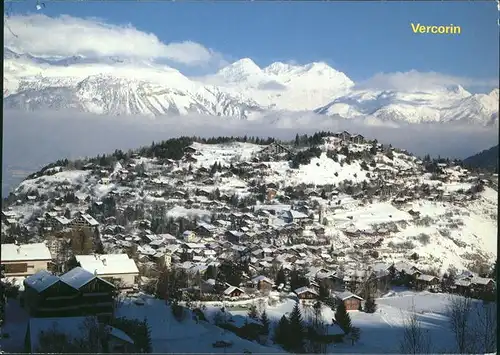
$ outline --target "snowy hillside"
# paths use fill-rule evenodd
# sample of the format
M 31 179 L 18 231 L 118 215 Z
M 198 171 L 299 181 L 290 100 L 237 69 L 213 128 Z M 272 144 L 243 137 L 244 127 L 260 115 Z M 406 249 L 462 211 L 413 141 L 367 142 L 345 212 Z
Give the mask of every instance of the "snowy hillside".
M 339 115 L 345 118 L 351 118 L 369 115 L 377 117 L 383 120 L 390 120 L 410 123 L 464 121 L 484 125 L 498 124 L 498 88 L 487 94 L 471 94 L 459 86 L 426 92 L 369 91 L 371 90 L 354 91 L 345 96 L 336 99 L 315 111 L 318 113 L 328 115 Z
M 4 47 L 4 106 L 10 109 L 36 110 L 45 109 L 58 110 L 71 109 L 98 114 L 158 116 L 168 114 L 183 115 L 193 113 L 249 119 L 253 113 L 265 111 L 314 111 L 327 115 L 338 115 L 345 118 L 372 115 L 384 120 L 393 120 L 411 123 L 432 122 L 465 121 L 481 125 L 488 125 L 498 123 L 498 88 L 489 94 L 472 95 L 460 87 L 445 88 L 423 92 L 403 92 L 364 90 L 355 90 L 355 83 L 344 74 L 321 62 L 304 65 L 294 65 L 276 62 L 262 69 L 249 58 L 236 61 L 212 75 L 196 78 L 188 78 L 175 69 L 145 61 L 136 61 L 119 58 L 94 58 L 76 57 L 51 59 L 34 57 L 28 54 L 18 54 Z
M 52 198 L 64 198 L 69 190 L 76 195 L 88 196 L 83 205 L 77 204 L 75 208 L 82 209 L 89 203 L 114 198 L 122 206 L 144 205 L 147 211 L 154 204 L 163 204 L 169 217 L 211 221 L 212 215 L 244 206 L 256 210 L 272 210 L 275 214 L 265 221 L 261 221 L 250 227 L 249 235 L 255 236 L 264 231 L 273 235 L 287 224 L 280 216 L 280 211 L 307 205 L 307 210 L 314 215 L 314 225 L 326 229 L 323 236 L 317 236 L 308 228 L 296 239 L 325 245 L 325 253 L 330 246 L 347 254 L 346 263 L 364 263 L 377 250 L 375 257 L 386 262 L 408 259 L 411 255 L 415 264 L 422 268 L 436 268 L 444 272 L 450 265 L 464 270 L 480 263 L 490 263 L 496 258 L 497 234 L 497 196 L 494 183 L 485 179 L 478 188 L 478 177 L 452 163 L 441 163 L 438 169 L 406 153 L 373 143 L 347 143 L 339 138 L 327 137 L 322 144 L 313 148 L 290 148 L 290 156 L 274 157 L 265 151 L 274 147 L 246 142 L 232 142 L 217 144 L 193 143 L 189 146 L 192 153 L 169 160 L 160 157 L 130 156 L 119 165 L 114 165 L 115 158 L 83 170 L 83 162 L 50 168 L 31 176 L 21 183 L 10 198 L 10 209 L 23 223 L 32 224 L 35 216 L 41 216 L 50 209 Z M 270 200 L 264 196 L 269 188 L 276 189 L 276 196 Z M 272 243 L 287 244 L 287 239 L 279 238 Z

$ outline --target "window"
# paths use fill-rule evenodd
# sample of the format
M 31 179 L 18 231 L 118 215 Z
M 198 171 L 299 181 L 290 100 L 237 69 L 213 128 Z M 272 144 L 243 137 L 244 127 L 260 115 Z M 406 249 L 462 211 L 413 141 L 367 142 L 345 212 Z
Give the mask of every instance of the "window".
M 28 264 L 26 263 L 18 263 L 14 264 L 4 264 L 5 268 L 5 272 L 6 274 L 11 273 L 26 273 L 28 270 Z

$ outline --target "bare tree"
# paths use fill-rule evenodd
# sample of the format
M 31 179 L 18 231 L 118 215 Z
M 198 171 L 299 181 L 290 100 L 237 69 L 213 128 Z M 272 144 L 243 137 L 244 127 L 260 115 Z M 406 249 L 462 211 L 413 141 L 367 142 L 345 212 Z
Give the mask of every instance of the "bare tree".
M 455 339 L 459 353 L 466 353 L 473 352 L 475 338 L 471 335 L 473 300 L 468 297 L 450 295 L 450 303 L 448 307 L 448 311 L 450 322 L 450 327 Z
M 477 351 L 479 353 L 492 353 L 496 351 L 497 347 L 497 304 L 494 302 L 483 302 L 479 304 L 476 304 L 475 311 L 475 320 L 472 332 L 472 337 L 476 339 Z
M 431 344 L 429 335 L 427 330 L 423 328 L 421 322 L 417 319 L 417 315 L 415 311 L 415 305 L 413 304 L 410 310 L 410 314 L 404 318 L 404 329 L 403 338 L 400 344 L 400 349 L 401 353 L 408 354 L 424 354 L 430 352 Z
M 108 328 L 98 322 L 95 317 L 87 317 L 82 323 L 79 328 L 80 332 L 77 338 L 70 335 L 63 329 L 59 329 L 56 323 L 53 323 L 52 327 L 44 331 L 40 332 L 38 339 L 38 345 L 34 351 L 38 353 L 97 353 L 102 352 L 105 348 L 109 333 Z

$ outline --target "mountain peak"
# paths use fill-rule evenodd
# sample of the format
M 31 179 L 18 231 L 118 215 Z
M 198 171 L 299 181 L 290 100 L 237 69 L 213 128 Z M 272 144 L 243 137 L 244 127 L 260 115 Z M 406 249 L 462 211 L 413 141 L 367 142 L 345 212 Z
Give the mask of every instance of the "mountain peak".
M 243 58 L 227 66 L 219 71 L 218 75 L 223 77 L 227 80 L 234 81 L 240 81 L 245 79 L 250 76 L 262 73 L 261 69 L 252 59 L 248 58 Z
M 305 69 L 308 71 L 319 71 L 317 72 L 324 71 L 335 71 L 336 73 L 336 70 L 329 66 L 327 63 L 323 62 L 314 62 L 305 66 Z
M 288 64 L 281 62 L 275 62 L 264 68 L 264 70 L 263 71 L 270 74 L 274 74 L 277 75 L 290 72 L 291 71 L 298 68 L 299 67 L 289 64 Z

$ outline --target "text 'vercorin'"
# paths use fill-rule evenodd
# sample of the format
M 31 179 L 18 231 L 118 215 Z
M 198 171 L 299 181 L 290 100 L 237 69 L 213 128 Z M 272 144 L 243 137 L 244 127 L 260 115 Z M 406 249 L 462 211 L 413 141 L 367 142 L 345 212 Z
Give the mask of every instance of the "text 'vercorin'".
M 419 23 L 416 24 L 410 23 L 413 33 L 420 34 L 453 34 L 451 35 L 461 34 L 461 27 L 456 25 L 451 24 L 446 26 L 427 25 L 423 25 Z

